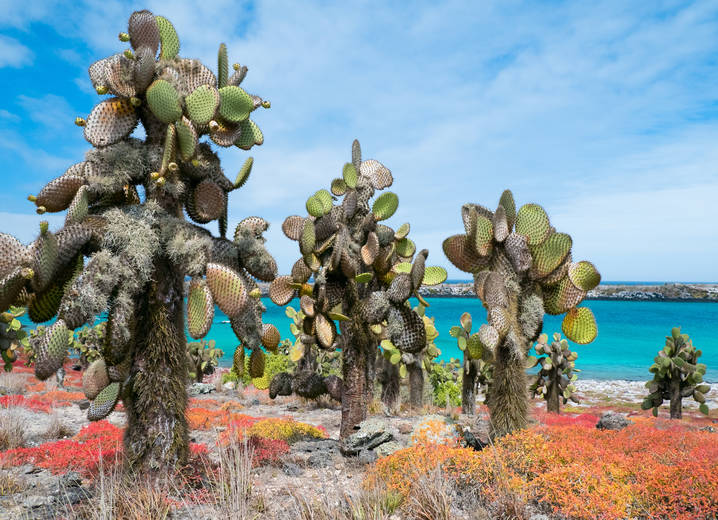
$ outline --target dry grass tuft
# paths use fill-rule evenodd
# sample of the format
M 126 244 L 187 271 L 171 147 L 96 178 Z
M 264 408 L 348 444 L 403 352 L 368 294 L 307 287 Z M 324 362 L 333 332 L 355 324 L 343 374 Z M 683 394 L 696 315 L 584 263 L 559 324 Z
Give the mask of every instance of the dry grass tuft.
M 19 395 L 25 393 L 28 376 L 25 374 L 1 372 L 0 375 L 0 389 L 3 389 L 3 393 L 10 395 Z
M 214 480 L 211 485 L 214 489 L 215 501 L 214 505 L 219 518 L 228 518 L 243 520 L 256 517 L 251 512 L 250 500 L 252 493 L 252 482 L 251 473 L 252 469 L 253 449 L 247 444 L 246 439 L 240 441 L 232 437 L 227 444 L 219 447 L 219 465 Z
M 20 481 L 8 471 L 0 469 L 0 496 L 7 496 L 12 495 L 21 491 L 23 487 Z
M 0 408 L 0 451 L 3 451 L 22 447 L 25 443 L 25 429 L 23 423 L 22 415 L 20 411 L 9 408 L 5 409 Z
M 74 437 L 76 432 L 62 420 L 61 415 L 57 412 L 53 412 L 50 418 L 50 422 L 46 431 L 43 436 L 46 440 L 56 440 Z
M 399 495 L 382 491 L 378 489 L 363 490 L 354 495 L 346 494 L 337 501 L 323 494 L 318 498 L 311 500 L 299 490 L 293 490 L 290 494 L 291 502 L 287 509 L 286 519 L 311 520 L 389 520 L 400 505 L 402 500 Z
M 451 520 L 453 517 L 451 513 L 451 504 L 454 502 L 456 493 L 453 487 L 446 478 L 444 478 L 439 470 L 435 470 L 428 475 L 424 476 L 417 482 L 407 500 L 405 508 L 408 513 L 410 518 L 418 520 Z

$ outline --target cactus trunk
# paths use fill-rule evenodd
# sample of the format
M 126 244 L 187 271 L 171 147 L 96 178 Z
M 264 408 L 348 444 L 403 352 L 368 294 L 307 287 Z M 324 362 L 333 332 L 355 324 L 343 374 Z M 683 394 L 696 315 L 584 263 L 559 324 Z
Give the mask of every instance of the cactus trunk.
M 508 340 L 504 340 L 497 349 L 493 382 L 488 398 L 488 404 L 491 418 L 492 436 L 498 437 L 526 427 L 528 420 L 529 397 L 527 387 L 527 376 L 525 370 L 525 358 L 512 356 L 512 350 L 506 344 Z
M 186 344 L 183 319 L 183 277 L 164 257 L 155 261 L 155 269 L 138 316 L 136 342 L 130 380 L 124 399 L 128 422 L 125 445 L 128 468 L 138 471 L 151 471 L 159 476 L 187 460 L 189 447 L 188 428 L 185 416 L 185 410 L 188 400 L 186 388 L 187 370 Z
M 420 409 L 423 405 L 424 375 L 421 363 L 416 362 L 408 364 L 407 366 L 409 381 L 410 406 L 415 409 Z
M 550 377 L 550 383 L 548 387 L 548 394 L 546 399 L 547 403 L 547 411 L 556 414 L 560 413 L 560 399 L 559 376 Z
M 469 361 L 468 364 L 469 369 L 468 373 L 464 369 L 462 380 L 462 413 L 469 415 L 475 415 L 476 395 L 476 385 L 477 371 L 474 363 Z
M 381 383 L 382 387 L 381 394 L 381 398 L 387 412 L 394 414 L 398 411 L 400 403 L 400 379 L 398 366 L 393 364 L 382 356 L 382 362 Z
M 673 375 L 669 386 L 670 408 L 670 419 L 682 419 L 682 406 L 681 383 L 680 372 L 676 371 L 677 373 Z

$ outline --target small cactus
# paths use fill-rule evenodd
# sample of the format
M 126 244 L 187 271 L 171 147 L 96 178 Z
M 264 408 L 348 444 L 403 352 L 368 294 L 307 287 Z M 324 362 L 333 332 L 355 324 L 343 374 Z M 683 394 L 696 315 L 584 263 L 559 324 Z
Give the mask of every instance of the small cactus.
M 571 351 L 567 340 L 561 338 L 560 333 L 554 333 L 552 342 L 548 343 L 548 335 L 544 333 L 540 335 L 535 346 L 535 350 L 539 357 L 529 356 L 529 367 L 541 366 L 535 381 L 530 388 L 533 396 L 539 395 L 547 401 L 547 411 L 555 413 L 560 413 L 560 402 L 562 398 L 564 406 L 570 400 L 578 404 L 579 400 L 574 394 L 575 390 L 574 383 L 577 379 L 579 370 L 575 368 L 575 361 L 578 357 L 577 353 Z
M 460 319 L 460 325 L 450 328 L 450 335 L 457 338 L 458 347 L 464 354 L 462 369 L 462 412 L 468 415 L 475 415 L 476 390 L 484 387 L 484 396 L 487 400 L 493 375 L 493 355 L 490 349 L 484 347 L 479 338 L 479 332 L 471 333 L 473 320 L 469 313 L 463 313 Z
M 218 365 L 220 359 L 225 353 L 215 346 L 215 340 L 206 341 L 202 340 L 199 342 L 189 342 L 187 345 L 187 352 L 189 367 L 189 376 L 197 382 L 201 383 L 205 375 L 212 374 Z
M 29 340 L 28 335 L 19 319 L 26 312 L 24 308 L 11 306 L 7 311 L 0 314 L 0 355 L 4 364 L 4 370 L 8 372 L 12 370 L 13 363 L 17 360 L 19 347 L 29 348 Z
M 688 335 L 681 333 L 680 327 L 674 327 L 671 331 L 671 335 L 666 337 L 665 346 L 659 352 L 649 370 L 654 376 L 652 380 L 646 383 L 649 393 L 642 403 L 642 409 L 646 410 L 651 409 L 654 416 L 658 416 L 658 409 L 666 399 L 670 402 L 670 419 L 682 419 L 682 399 L 692 397 L 699 405 L 699 410 L 707 416 L 709 412 L 705 396 L 710 390 L 710 386 L 703 381 L 707 366 L 697 361 L 702 354 L 701 350 L 696 349 Z

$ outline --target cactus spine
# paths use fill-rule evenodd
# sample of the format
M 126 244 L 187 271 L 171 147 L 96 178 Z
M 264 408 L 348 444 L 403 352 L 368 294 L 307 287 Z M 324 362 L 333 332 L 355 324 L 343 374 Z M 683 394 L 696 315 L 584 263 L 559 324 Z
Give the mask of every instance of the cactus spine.
M 247 297 L 257 289 L 253 277 L 270 282 L 276 274 L 276 263 L 263 246 L 266 222 L 255 216 L 240 222 L 231 241 L 226 236 L 228 194 L 237 187 L 224 174 L 217 155 L 201 137 L 206 136 L 218 146 L 235 146 L 246 150 L 264 141 L 260 129 L 248 118 L 264 101 L 238 87 L 245 74 L 227 77 L 220 51 L 220 79 L 199 61 L 178 56 L 180 39 L 170 21 L 145 10 L 131 14 L 125 39 L 133 48 L 93 63 L 88 72 L 95 91 L 109 95 L 78 121 L 93 150 L 31 198 L 41 212 L 66 211 L 65 227 L 53 234 L 44 222 L 37 240 L 26 248 L 7 235 L 0 234 L 0 312 L 21 300 L 28 301 L 31 314 L 42 321 L 58 316 L 57 320 L 33 340 L 36 375 L 45 379 L 61 367 L 67 347 L 64 336 L 107 311 L 108 317 L 99 351 L 103 363 L 92 362 L 87 391 L 95 396 L 87 416 L 92 420 L 103 419 L 121 398 L 129 419 L 124 441 L 128 467 L 162 473 L 188 458 L 188 430 L 185 416 L 187 367 L 184 296 L 186 275 L 194 281 L 187 312 L 190 332 L 198 339 L 207 332 L 215 301 L 228 315 L 237 338 L 261 360 L 262 305 L 259 299 Z M 219 237 L 185 219 L 185 211 L 192 221 L 202 224 L 218 221 Z M 140 122 L 146 137 L 142 140 L 129 136 Z
M 476 204 L 465 204 L 461 210 L 465 233 L 448 237 L 443 244 L 444 253 L 458 269 L 473 274 L 475 292 L 486 308 L 488 323 L 481 326 L 477 333 L 481 345 L 492 352 L 494 360 L 493 381 L 488 401 L 494 435 L 503 435 L 526 426 L 528 417 L 528 383 L 525 369 L 527 352 L 541 332 L 544 313 L 565 314 L 562 329 L 568 338 L 582 344 L 592 342 L 597 333 L 595 319 L 590 309 L 577 306 L 600 281 L 600 276 L 590 261 L 573 262 L 570 253 L 572 242 L 569 235 L 555 231 L 542 207 L 536 204 L 526 204 L 517 211 L 512 193 L 506 189 L 495 212 Z
M 642 403 L 642 408 L 646 410 L 651 408 L 654 416 L 658 416 L 658 407 L 667 399 L 670 403 L 670 419 L 682 419 L 682 398 L 692 397 L 699 405 L 699 410 L 707 415 L 709 411 L 705 396 L 710 390 L 710 386 L 702 381 L 706 371 L 706 365 L 698 362 L 698 358 L 702 355 L 702 351 L 695 348 L 687 334 L 682 334 L 679 327 L 674 327 L 671 331 L 671 336 L 667 336 L 664 348 L 660 350 L 649 370 L 654 376 L 652 380 L 646 383 L 649 393 Z

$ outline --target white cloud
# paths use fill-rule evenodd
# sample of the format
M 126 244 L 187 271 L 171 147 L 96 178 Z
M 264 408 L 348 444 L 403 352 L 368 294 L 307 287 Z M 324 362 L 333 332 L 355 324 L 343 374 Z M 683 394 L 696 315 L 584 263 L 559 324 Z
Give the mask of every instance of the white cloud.
M 0 34 L 0 67 L 15 67 L 13 68 L 26 67 L 32 65 L 34 55 L 31 50 L 16 39 Z
M 75 116 L 75 112 L 65 98 L 54 94 L 46 94 L 41 97 L 32 97 L 24 95 L 18 96 L 18 104 L 25 110 L 26 114 L 29 118 L 45 128 L 55 130 L 68 127 L 68 122 L 74 121 Z

